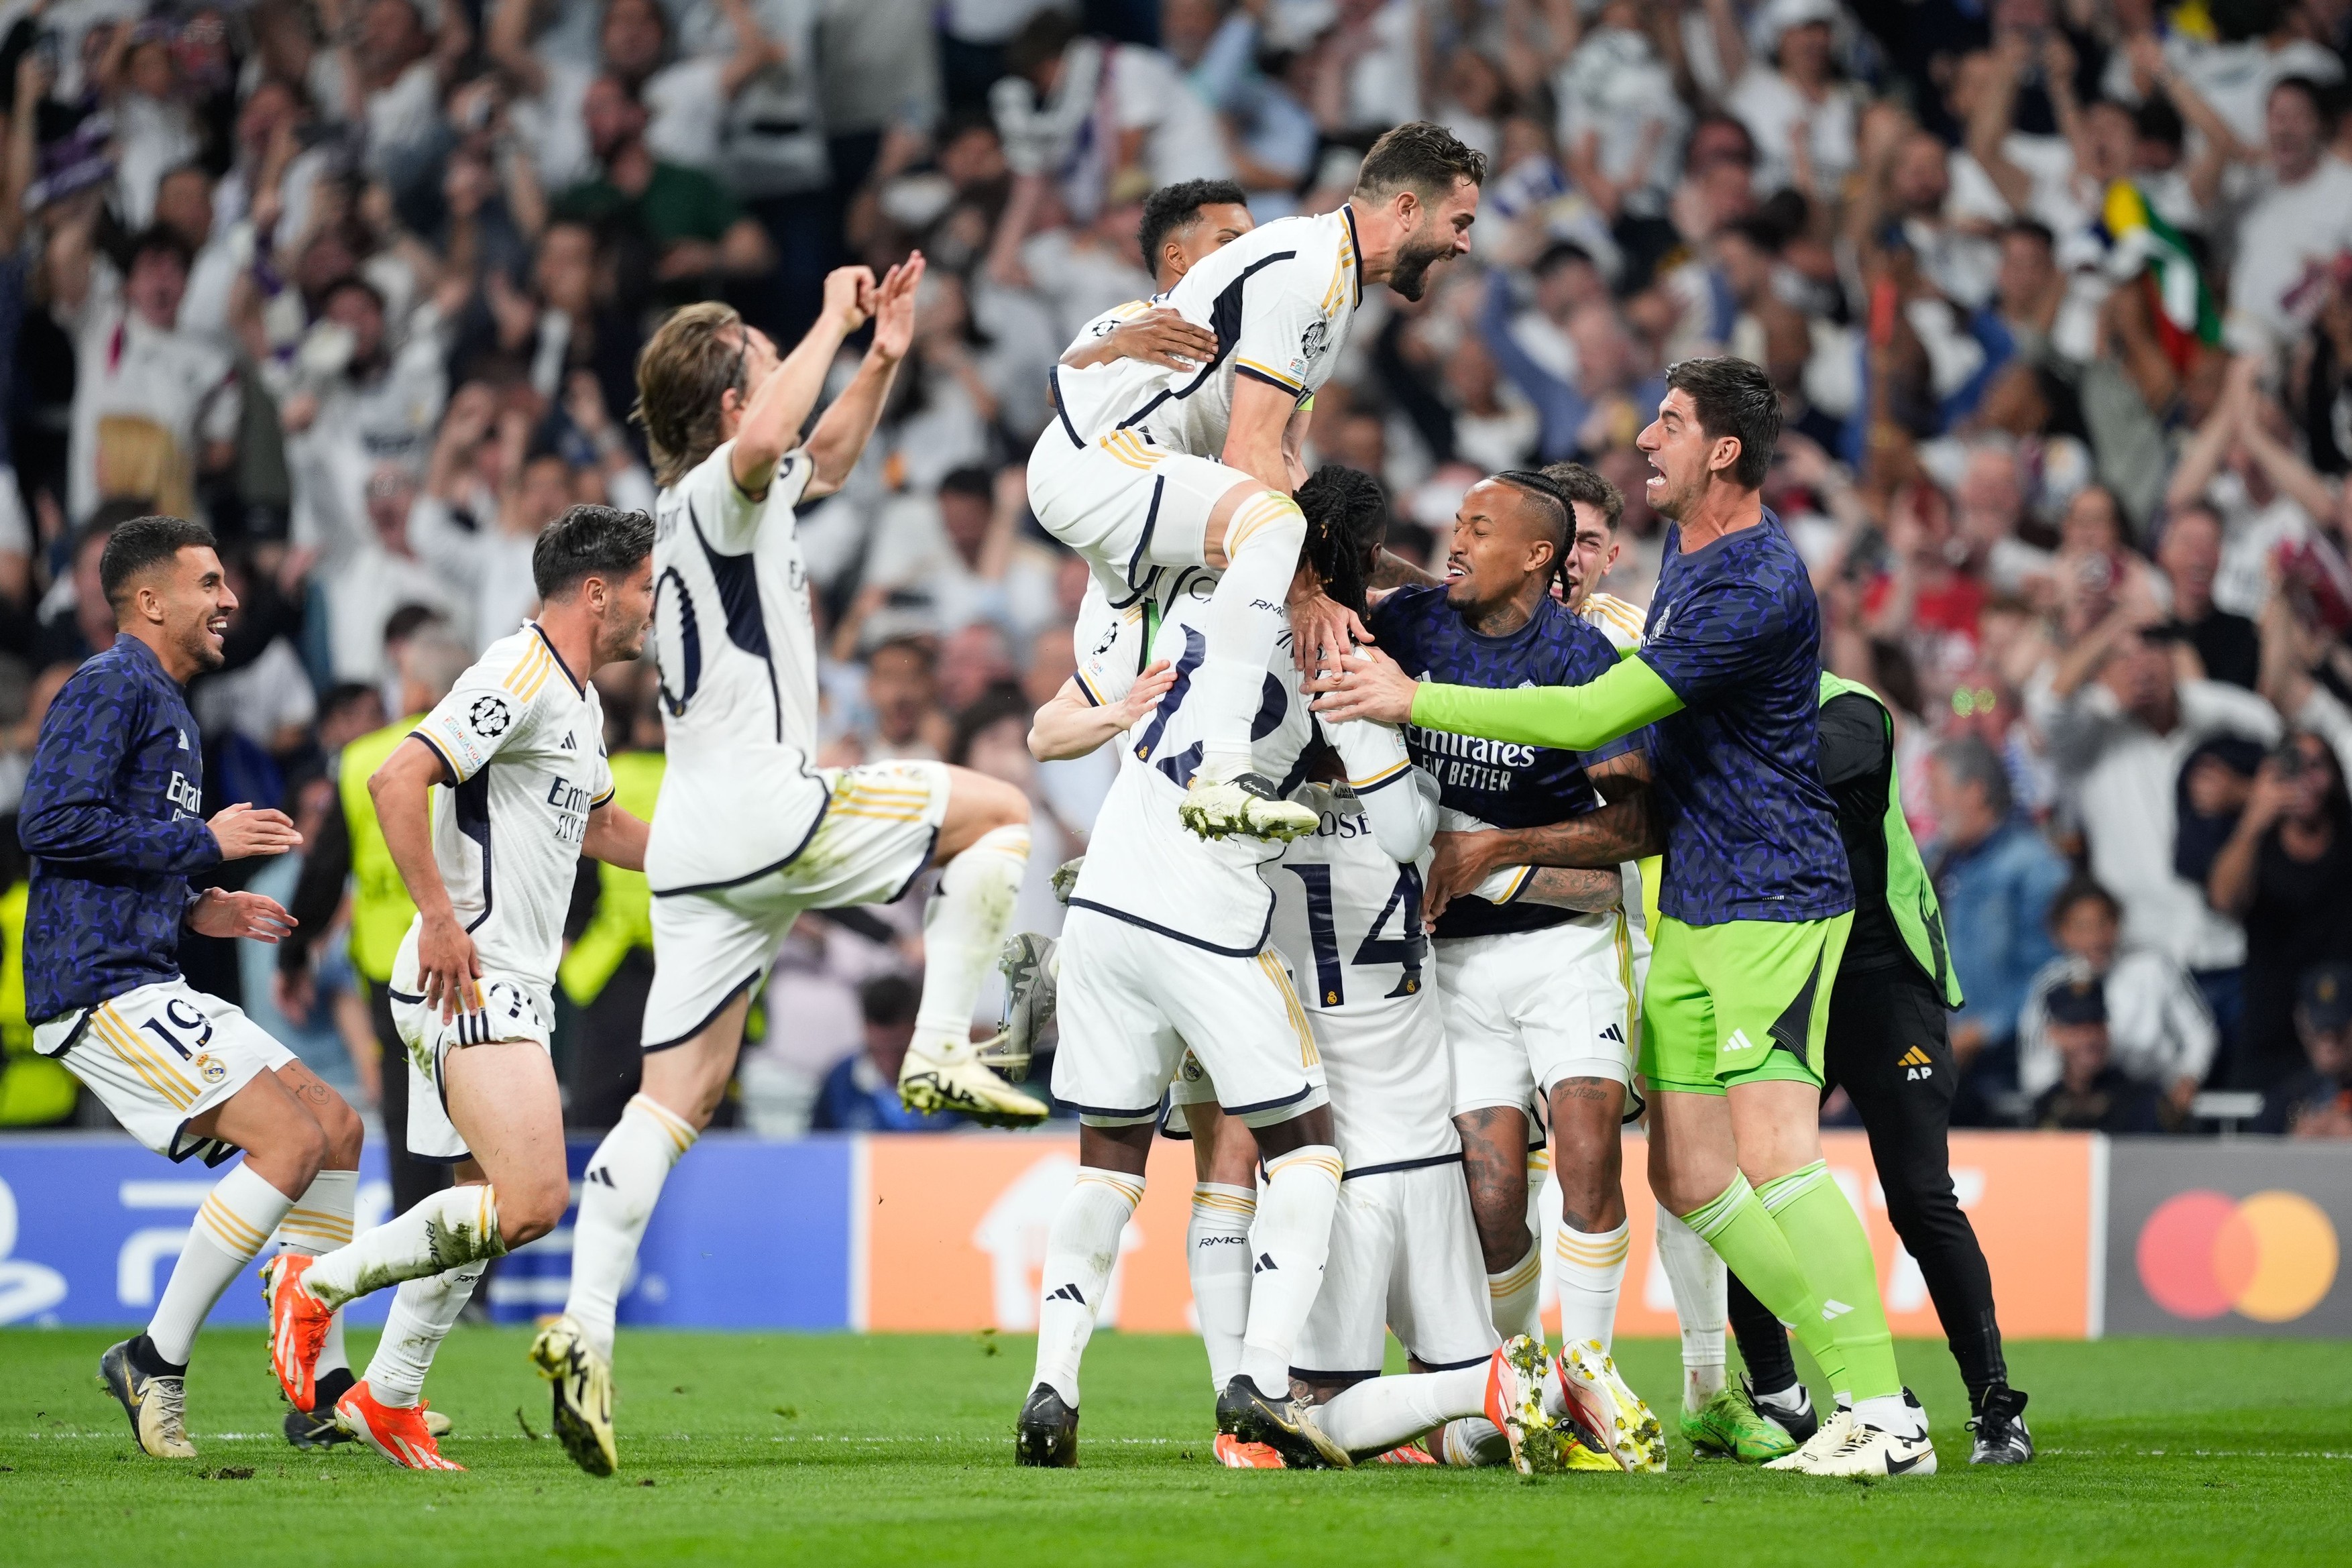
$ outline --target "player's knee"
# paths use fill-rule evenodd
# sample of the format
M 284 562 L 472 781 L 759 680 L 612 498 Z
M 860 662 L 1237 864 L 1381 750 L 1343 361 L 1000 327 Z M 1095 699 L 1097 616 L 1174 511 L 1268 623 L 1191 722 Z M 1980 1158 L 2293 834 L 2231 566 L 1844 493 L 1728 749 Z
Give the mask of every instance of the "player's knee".
M 497 1190 L 497 1208 L 500 1236 L 509 1251 L 546 1236 L 560 1224 L 569 1203 L 568 1184 L 560 1180 L 538 1179 L 500 1185 Z
M 289 1116 L 266 1146 L 250 1151 L 261 1164 L 272 1168 L 272 1174 L 282 1174 L 290 1185 L 289 1190 L 299 1193 L 330 1163 L 331 1142 L 326 1130 L 310 1115 L 305 1112 Z
M 1307 524 L 1303 512 L 1294 499 L 1278 491 L 1265 490 L 1238 507 L 1225 534 L 1223 549 L 1228 561 L 1236 561 L 1246 552 L 1264 552 L 1295 560 L 1306 539 Z
M 365 1135 L 363 1123 L 358 1113 L 339 1096 L 332 1096 L 327 1104 L 318 1110 L 316 1116 L 325 1139 L 324 1167 L 331 1169 L 356 1170 Z

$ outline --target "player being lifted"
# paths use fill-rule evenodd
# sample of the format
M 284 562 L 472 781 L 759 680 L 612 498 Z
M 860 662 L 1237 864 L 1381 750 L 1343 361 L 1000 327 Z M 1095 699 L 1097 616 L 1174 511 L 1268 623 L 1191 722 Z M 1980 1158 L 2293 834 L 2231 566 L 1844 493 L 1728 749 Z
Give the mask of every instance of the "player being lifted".
M 1792 1325 L 1838 1391 L 1853 1398 L 1801 1448 L 1771 1465 L 1821 1475 L 1932 1474 L 1936 1453 L 1900 1383 L 1868 1241 L 1822 1160 L 1817 1121 L 1829 995 L 1852 917 L 1853 893 L 1832 805 L 1815 764 L 1820 631 L 1818 606 L 1803 563 L 1759 494 L 1779 431 L 1780 404 L 1768 376 L 1746 362 L 1712 358 L 1672 366 L 1658 416 L 1637 442 L 1651 462 L 1650 501 L 1675 523 L 1642 649 L 1585 687 L 1495 691 L 1416 682 L 1375 649 L 1351 655 L 1343 671 L 1316 683 L 1330 718 L 1373 718 L 1520 743 L 1589 748 L 1654 722 L 1654 772 L 1668 857 L 1643 1014 L 1641 1067 L 1651 1090 L 1653 1189 L 1712 1246 L 1775 1315 Z
M 1208 567 L 1218 572 L 1196 679 L 1203 755 L 1179 816 L 1199 836 L 1290 837 L 1315 826 L 1303 808 L 1281 800 L 1269 759 L 1254 756 L 1250 732 L 1271 647 L 1283 632 L 1305 523 L 1290 494 L 1300 406 L 1330 375 L 1367 285 L 1383 283 L 1408 300 L 1422 297 L 1430 268 L 1466 250 L 1486 160 L 1441 127 L 1419 121 L 1391 129 L 1366 154 L 1351 200 L 1331 215 L 1281 219 L 1248 233 L 1195 263 L 1166 297 L 1166 304 L 1217 339 L 1206 360 L 1188 369 L 1135 357 L 1054 372 L 1057 417 L 1040 437 L 1028 466 L 1030 502 L 1046 529 L 1086 558 L 1113 605 L 1133 599 L 1155 568 Z M 1293 605 L 1291 619 L 1309 647 L 1343 647 L 1354 621 L 1316 595 Z
M 176 1163 L 199 1155 L 209 1167 L 245 1152 L 204 1199 L 147 1330 L 103 1352 L 100 1375 L 124 1409 L 139 1448 L 156 1458 L 194 1458 L 185 1430 L 185 1377 L 194 1336 L 222 1292 L 277 1231 L 285 1248 L 319 1251 L 351 1236 L 362 1123 L 342 1100 L 236 1006 L 188 986 L 176 962 L 181 931 L 277 942 L 293 925 L 284 909 L 263 894 L 191 889 L 187 878 L 226 861 L 283 853 L 301 841 L 284 814 L 238 804 L 202 819 L 202 742 L 183 688 L 194 676 L 221 667 L 229 615 L 237 607 L 207 529 L 176 518 L 148 516 L 118 526 L 100 554 L 100 582 L 118 629 L 112 647 L 83 663 L 61 687 L 43 720 L 22 799 L 17 832 L 32 860 L 23 958 L 26 1011 L 38 1053 L 62 1061 L 135 1139 Z
M 389 989 L 395 1024 L 410 1055 L 408 1147 L 421 1157 L 455 1163 L 457 1184 L 320 1258 L 282 1255 L 264 1270 L 274 1364 L 289 1402 L 303 1411 L 315 1407 L 314 1363 L 331 1310 L 394 1283 L 401 1286 L 367 1375 L 335 1402 L 337 1420 L 395 1465 L 449 1470 L 424 1421 L 418 1394 L 434 1353 L 468 1300 L 486 1262 L 552 1230 L 570 1204 L 561 1094 L 551 1058 L 552 994 L 572 885 L 582 855 L 634 869 L 643 868 L 647 826 L 614 803 L 594 671 L 642 653 L 652 607 L 652 521 L 643 514 L 575 505 L 541 531 L 532 554 L 540 618 L 492 645 L 368 781 L 388 850 L 417 910 L 394 964 Z
M 929 867 L 943 871 L 924 921 L 926 971 L 915 1032 L 898 1083 L 908 1106 L 1013 1123 L 1043 1119 L 1044 1105 L 1007 1086 L 980 1060 L 969 1026 L 982 981 L 999 952 L 1027 859 L 1029 804 L 1019 789 L 968 770 L 914 761 L 824 770 L 814 765 L 819 707 L 814 631 L 793 508 L 844 483 L 870 436 L 912 334 L 919 253 L 876 284 L 862 267 L 828 277 L 823 317 L 787 359 L 723 305 L 690 305 L 663 322 L 639 358 L 640 410 L 664 487 L 656 510 L 656 646 L 669 756 L 646 857 L 656 970 L 644 1016 L 644 1086 L 589 1162 L 575 1232 L 570 1300 L 531 1352 L 554 1386 L 555 1425 L 572 1457 L 593 1474 L 614 1466 L 609 1373 L 617 1304 L 667 1173 L 710 1119 L 734 1070 L 747 1011 L 785 934 L 803 910 L 894 900 Z M 855 376 L 802 443 L 799 435 L 843 340 L 872 317 L 876 333 Z

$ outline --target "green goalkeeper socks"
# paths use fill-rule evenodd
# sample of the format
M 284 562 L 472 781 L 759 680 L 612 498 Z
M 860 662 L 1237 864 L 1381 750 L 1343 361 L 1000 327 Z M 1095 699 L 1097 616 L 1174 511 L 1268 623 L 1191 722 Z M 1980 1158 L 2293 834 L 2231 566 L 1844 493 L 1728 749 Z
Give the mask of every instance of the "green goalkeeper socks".
M 1900 1394 L 1902 1385 L 1878 1285 L 1874 1255 L 1858 1217 L 1821 1160 L 1764 1184 L 1755 1194 L 1775 1222 L 1812 1287 L 1825 1331 L 1832 1340 L 1847 1379 L 1833 1379 L 1833 1387 L 1859 1401 Z
M 1774 1316 L 1790 1324 L 1835 1390 L 1845 1384 L 1845 1365 L 1840 1348 L 1822 1316 L 1821 1298 L 1811 1287 L 1788 1237 L 1742 1174 L 1735 1174 L 1732 1183 L 1714 1200 L 1682 1218 L 1706 1241 Z

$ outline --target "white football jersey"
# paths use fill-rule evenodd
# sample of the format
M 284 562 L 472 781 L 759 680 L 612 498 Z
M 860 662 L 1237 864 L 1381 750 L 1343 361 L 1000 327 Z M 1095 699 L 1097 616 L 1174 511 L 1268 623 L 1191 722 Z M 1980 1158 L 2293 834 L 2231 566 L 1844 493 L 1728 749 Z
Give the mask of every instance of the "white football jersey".
M 1646 615 L 1643 607 L 1605 593 L 1593 592 L 1577 612 L 1580 616 L 1607 636 L 1621 656 L 1639 648 L 1643 643 Z
M 1207 841 L 1181 826 L 1176 813 L 1202 758 L 1201 713 L 1188 700 L 1205 650 L 1211 577 L 1194 573 L 1167 605 L 1148 658 L 1171 662 L 1177 679 L 1153 710 L 1119 739 L 1120 770 L 1097 817 L 1072 902 L 1220 952 L 1251 956 L 1262 951 L 1271 916 L 1272 894 L 1258 868 L 1280 854 L 1280 845 L 1245 837 Z M 1278 636 L 1252 733 L 1254 756 L 1261 770 L 1276 778 L 1295 771 L 1316 731 L 1291 658 L 1289 632 Z M 1117 637 L 1079 671 L 1080 684 L 1097 702 L 1118 700 L 1139 672 L 1130 644 Z
M 434 795 L 434 844 L 436 867 L 485 970 L 514 973 L 544 989 L 554 980 L 589 812 L 610 800 L 614 787 L 604 749 L 601 708 L 596 689 L 575 679 L 534 622 L 491 645 L 412 732 L 438 754 L 455 784 Z
M 794 507 L 813 477 L 814 464 L 803 448 L 782 458 L 763 498 L 748 497 L 734 484 L 730 442 L 721 446 L 656 500 L 655 639 L 667 761 L 646 856 L 646 873 L 656 892 L 670 893 L 743 881 L 790 860 L 813 837 L 828 797 L 814 764 L 819 721 L 818 664 L 807 573 L 796 534 Z
M 1246 375 L 1283 389 L 1303 402 L 1331 375 L 1363 294 L 1351 210 L 1344 205 L 1332 214 L 1280 219 L 1249 232 L 1204 258 L 1159 300 L 1217 334 L 1219 349 L 1211 364 L 1182 371 L 1129 358 L 1082 369 L 1056 368 L 1055 389 L 1061 416 L 1078 441 L 1085 444 L 1118 428 L 1139 429 L 1160 447 L 1215 459 L 1223 449 L 1236 376 Z
M 1349 1174 L 1442 1160 L 1459 1154 L 1461 1141 L 1449 1115 L 1453 1095 L 1440 1001 L 1434 991 L 1429 941 L 1421 928 L 1423 879 L 1431 857 L 1426 848 L 1415 862 L 1393 861 L 1377 845 L 1373 827 L 1354 791 L 1317 784 L 1297 790 L 1291 797 L 1318 813 L 1319 828 L 1291 842 L 1265 878 L 1276 893 L 1272 940 L 1290 968 L 1325 1068 L 1339 1142 Z

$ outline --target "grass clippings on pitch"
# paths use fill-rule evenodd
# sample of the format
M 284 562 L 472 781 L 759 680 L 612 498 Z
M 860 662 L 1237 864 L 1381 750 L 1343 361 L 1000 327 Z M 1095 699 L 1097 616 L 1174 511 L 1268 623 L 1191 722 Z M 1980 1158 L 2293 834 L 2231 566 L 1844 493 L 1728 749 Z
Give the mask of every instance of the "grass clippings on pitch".
M 141 1457 L 94 1373 L 108 1334 L 79 1330 L 0 1330 L 0 1560 L 13 1564 L 124 1563 L 349 1565 L 574 1564 L 739 1561 L 845 1567 L 867 1563 L 1052 1564 L 1540 1563 L 1761 1565 L 1844 1563 L 2343 1563 L 2352 1551 L 2352 1348 L 2341 1342 L 2128 1341 L 2010 1347 L 2042 1458 L 2018 1471 L 1968 1467 L 1965 1398 L 1941 1346 L 1906 1342 L 1902 1361 L 1932 1415 L 1942 1474 L 1879 1483 L 1814 1481 L 1692 1460 L 1678 1439 L 1664 1478 L 1573 1475 L 1529 1485 L 1507 1473 L 1370 1466 L 1348 1475 L 1223 1471 L 1213 1464 L 1206 1365 L 1192 1340 L 1102 1334 L 1090 1349 L 1078 1471 L 1015 1470 L 1010 1432 L 1031 1365 L 1030 1342 L 1000 1336 L 877 1337 L 623 1331 L 619 1376 L 622 1470 L 603 1482 L 578 1474 L 547 1436 L 546 1387 L 524 1365 L 525 1331 L 460 1329 L 446 1348 L 427 1395 L 458 1423 L 444 1452 L 471 1468 L 463 1475 L 401 1472 L 356 1447 L 299 1454 L 278 1436 L 283 1414 L 257 1331 L 213 1331 L 200 1342 L 189 1400 L 197 1461 L 170 1465 Z M 1666 1409 L 1678 1384 L 1675 1345 L 1653 1340 L 1619 1347 L 1634 1386 Z M 373 1336 L 352 1332 L 353 1361 L 362 1363 Z

